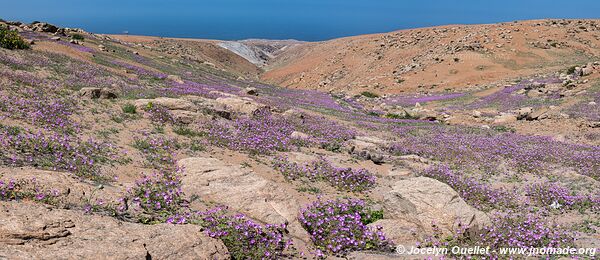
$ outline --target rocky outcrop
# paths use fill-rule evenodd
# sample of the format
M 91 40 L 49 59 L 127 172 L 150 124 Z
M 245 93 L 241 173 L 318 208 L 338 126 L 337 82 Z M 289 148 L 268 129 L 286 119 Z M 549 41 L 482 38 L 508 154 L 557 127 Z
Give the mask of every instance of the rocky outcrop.
M 378 138 L 374 137 L 361 136 L 357 136 L 355 139 L 348 141 L 348 151 L 349 153 L 365 160 L 370 160 L 377 164 L 381 164 L 384 163 L 384 158 L 383 153 L 380 148 L 385 146 L 386 142 Z
M 383 206 L 387 214 L 386 217 L 396 222 L 395 224 L 388 225 L 387 231 L 384 225 L 384 231 L 392 236 L 399 238 L 407 238 L 405 230 L 401 229 L 394 231 L 396 226 L 406 226 L 418 233 L 428 234 L 432 234 L 432 224 L 435 223 L 445 234 L 449 234 L 457 229 L 458 225 L 467 226 L 476 229 L 480 228 L 486 225 L 490 222 L 489 218 L 482 212 L 466 204 L 452 188 L 445 184 L 434 179 L 423 177 L 418 177 L 397 181 L 393 186 L 391 191 L 384 195 L 384 199 Z
M 0 202 L 0 259 L 9 259 L 229 259 L 227 250 L 220 240 L 210 238 L 203 234 L 199 226 L 193 225 L 174 225 L 168 224 L 150 225 L 122 222 L 108 216 L 86 215 L 82 212 L 51 208 L 40 204 L 21 202 Z
M 279 184 L 261 177 L 248 168 L 244 168 L 239 165 L 232 165 L 215 158 L 187 158 L 179 161 L 178 165 L 183 169 L 182 180 L 182 191 L 189 196 L 198 195 L 208 201 L 227 206 L 233 210 L 247 214 L 251 217 L 266 223 L 288 223 L 291 234 L 308 242 L 308 236 L 297 221 L 300 204 L 293 195 L 292 191 Z
M 107 88 L 106 88 L 85 87 L 80 89 L 78 93 L 80 97 L 88 99 L 113 99 L 117 98 L 117 95 L 115 91 L 111 89 Z
M 178 110 L 195 111 L 196 107 L 193 103 L 187 100 L 183 99 L 163 97 L 152 99 L 140 99 L 135 101 L 135 105 L 137 109 L 143 109 L 147 107 L 150 102 L 153 105 L 158 105 L 166 108 L 170 110 Z
M 263 109 L 270 109 L 267 105 L 260 104 L 249 98 L 231 97 L 224 97 L 220 98 L 217 98 L 214 102 L 219 106 L 225 109 L 234 113 L 240 114 L 251 115 Z

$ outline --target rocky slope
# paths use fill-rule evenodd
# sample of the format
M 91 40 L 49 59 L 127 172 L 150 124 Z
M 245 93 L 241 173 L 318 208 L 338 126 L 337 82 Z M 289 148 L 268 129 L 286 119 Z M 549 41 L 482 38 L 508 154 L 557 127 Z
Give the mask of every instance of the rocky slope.
M 293 49 L 277 58 L 263 75 L 262 79 L 283 86 L 297 88 L 341 91 L 355 93 L 368 90 L 384 94 L 420 90 L 425 91 L 451 89 L 462 89 L 469 86 L 504 80 L 514 77 L 531 75 L 537 72 L 557 70 L 581 63 L 600 54 L 599 39 L 600 24 L 599 20 L 537 20 L 484 25 L 456 25 L 398 31 L 387 33 L 343 38 L 322 42 L 312 43 Z

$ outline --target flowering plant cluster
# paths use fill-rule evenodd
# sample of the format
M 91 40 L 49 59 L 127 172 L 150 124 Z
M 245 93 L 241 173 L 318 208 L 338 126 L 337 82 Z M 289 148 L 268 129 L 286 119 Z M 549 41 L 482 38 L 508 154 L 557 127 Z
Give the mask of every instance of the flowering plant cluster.
M 120 205 L 116 211 L 118 215 L 123 216 L 128 215 L 143 223 L 162 223 L 183 224 L 190 223 L 202 226 L 209 237 L 221 239 L 231 255 L 232 259 L 279 259 L 293 252 L 292 241 L 286 238 L 287 230 L 285 224 L 279 225 L 261 225 L 241 214 L 230 215 L 225 207 L 218 207 L 204 211 L 194 211 L 190 209 L 181 189 L 181 183 L 178 172 L 160 171 L 152 176 L 145 176 L 136 182 L 135 186 L 128 191 L 128 195 L 120 200 Z
M 39 168 L 57 170 L 63 170 L 75 173 L 80 176 L 95 178 L 99 178 L 99 166 L 104 163 L 108 163 L 118 159 L 118 155 L 114 146 L 110 144 L 89 139 L 85 141 L 73 136 L 55 133 L 51 135 L 44 134 L 43 132 L 31 132 L 30 130 L 14 127 L 0 126 L 0 160 L 9 165 L 18 166 L 31 165 Z
M 232 259 L 280 259 L 289 255 L 292 250 L 292 241 L 285 237 L 287 230 L 285 224 L 277 225 L 267 224 L 263 226 L 249 219 L 244 214 L 228 215 L 225 207 L 218 207 L 207 211 L 196 213 L 196 222 L 205 228 L 205 232 L 211 237 L 221 239 L 228 249 Z
M 539 173 L 557 166 L 569 167 L 581 174 L 600 179 L 600 146 L 567 143 L 556 141 L 549 137 L 537 136 L 528 136 L 512 133 L 504 133 L 488 130 L 460 127 L 453 127 L 438 125 L 428 125 L 426 126 L 397 126 L 394 131 L 401 137 L 393 144 L 389 148 L 392 153 L 400 155 L 413 154 L 437 160 L 448 164 L 454 167 L 458 167 L 462 170 L 477 170 L 485 174 L 508 173 L 506 168 L 499 167 L 500 165 L 507 166 L 518 172 L 527 172 Z M 501 165 L 497 162 L 506 162 Z
M 160 125 L 171 124 L 173 124 L 175 121 L 172 114 L 167 108 L 163 106 L 150 103 L 149 102 L 146 108 L 146 111 L 148 114 L 151 121 Z
M 12 90 L 10 95 L 3 95 L 0 91 L 0 113 L 14 119 L 19 119 L 27 121 L 33 125 L 41 127 L 47 130 L 54 130 L 58 131 L 71 132 L 79 127 L 72 121 L 68 119 L 74 113 L 74 101 L 70 98 L 56 97 L 37 88 L 19 87 Z
M 150 164 L 150 166 L 156 169 L 165 169 L 163 168 L 171 169 L 175 164 L 175 151 L 180 147 L 176 139 L 166 137 L 159 135 L 152 135 L 144 132 L 142 136 L 134 137 L 133 147 L 137 148 L 146 157 L 146 161 Z
M 298 163 L 290 162 L 286 157 L 278 157 L 273 161 L 274 168 L 283 174 L 286 179 L 291 180 L 295 180 L 306 179 L 312 181 L 325 181 L 340 190 L 359 192 L 365 191 L 374 187 L 376 183 L 376 177 L 366 169 L 357 169 L 337 167 L 333 165 L 323 157 L 304 165 L 299 165 Z
M 541 183 L 535 183 L 527 185 L 525 188 L 526 195 L 535 202 L 544 207 L 550 209 L 570 209 L 585 210 L 585 209 L 600 210 L 600 205 L 596 203 L 598 202 L 598 197 L 591 195 L 576 194 L 569 189 L 556 183 L 546 182 Z
M 497 208 L 512 208 L 517 206 L 517 199 L 515 193 L 498 188 L 495 189 L 484 183 L 479 182 L 473 179 L 463 175 L 457 174 L 445 165 L 434 165 L 425 170 L 420 174 L 423 176 L 435 179 L 447 184 L 451 187 L 469 204 L 479 209 L 483 210 Z
M 356 199 L 342 200 L 316 201 L 302 209 L 298 218 L 301 224 L 309 234 L 314 244 L 317 248 L 317 256 L 321 257 L 325 254 L 343 255 L 352 251 L 370 250 L 383 251 L 389 251 L 393 250 L 393 243 L 386 238 L 380 227 L 374 228 L 367 226 L 369 220 L 373 219 L 366 217 L 368 210 L 364 201 Z
M 471 247 L 475 246 L 488 247 L 493 260 L 503 256 L 498 254 L 500 248 L 558 248 L 573 247 L 575 241 L 573 232 L 568 228 L 552 222 L 543 217 L 543 212 L 534 212 L 527 209 L 522 209 L 521 211 L 515 212 L 511 211 L 507 212 L 499 212 L 493 216 L 491 224 L 479 230 L 474 230 L 467 226 L 459 226 L 455 233 L 451 236 L 444 236 L 440 228 L 433 223 L 433 235 L 424 239 L 423 243 L 418 243 L 417 246 L 424 247 L 442 247 L 451 248 L 455 246 L 464 247 Z
M 50 204 L 54 204 L 57 200 L 60 195 L 57 190 L 49 190 L 42 187 L 38 184 L 35 178 L 29 181 L 27 180 L 22 180 L 16 181 L 12 179 L 6 181 L 0 180 L 0 201 L 21 200 L 31 200 L 45 203 Z
M 157 222 L 165 222 L 179 213 L 185 207 L 186 203 L 183 197 L 183 193 L 181 190 L 181 183 L 177 173 L 172 173 L 168 171 L 160 171 L 151 176 L 143 176 L 141 180 L 136 181 L 135 186 L 130 189 L 128 193 L 128 198 L 131 199 L 131 206 L 127 205 L 121 206 L 120 210 L 124 210 L 126 206 L 140 221 L 144 223 Z M 122 200 L 123 204 L 128 201 Z
M 482 234 L 479 239 L 481 245 L 488 245 L 492 248 L 509 247 L 529 248 L 534 247 L 558 247 L 574 246 L 574 236 L 567 228 L 548 221 L 539 213 L 523 212 L 508 212 L 496 214 L 492 219 L 493 225 L 484 229 Z
M 272 116 L 269 111 L 263 111 L 250 118 L 243 117 L 235 119 L 233 122 L 223 122 L 211 124 L 208 130 L 208 136 L 212 143 L 219 146 L 223 146 L 233 150 L 246 151 L 253 154 L 269 154 L 278 151 L 288 151 L 294 142 L 291 135 L 294 130 L 292 125 L 284 119 Z
M 356 131 L 340 124 L 332 120 L 322 117 L 305 115 L 303 119 L 297 119 L 293 121 L 296 130 L 305 133 L 310 133 L 311 136 L 310 141 L 327 150 L 334 151 L 338 151 L 343 143 L 348 140 L 353 139 L 356 135 Z

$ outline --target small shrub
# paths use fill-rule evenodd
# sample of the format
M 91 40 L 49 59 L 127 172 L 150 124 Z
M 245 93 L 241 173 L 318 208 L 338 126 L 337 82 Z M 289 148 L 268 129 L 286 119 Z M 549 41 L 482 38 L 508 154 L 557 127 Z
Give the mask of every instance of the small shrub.
M 292 241 L 284 237 L 287 232 L 285 224 L 277 225 L 267 224 L 263 226 L 240 214 L 232 216 L 226 215 L 225 208 L 219 207 L 208 211 L 196 213 L 200 216 L 199 224 L 205 228 L 207 234 L 211 237 L 221 239 L 231 255 L 231 259 L 283 259 L 290 255 Z
M 573 67 L 569 67 L 566 71 L 567 74 L 574 74 L 577 66 L 571 66 Z
M 367 91 L 365 91 L 361 93 L 361 95 L 366 97 L 369 98 L 376 98 L 380 96 L 378 94 Z
M 317 256 L 322 257 L 326 254 L 337 255 L 339 254 L 344 255 L 353 251 L 369 250 L 389 252 L 393 250 L 393 243 L 386 238 L 380 227 L 372 228 L 364 224 L 378 218 L 378 213 L 372 214 L 362 200 L 354 199 L 343 200 L 317 201 L 302 210 L 298 218 L 299 222 L 309 234 L 312 241 L 317 248 Z M 363 219 L 362 215 L 369 215 L 369 219 Z M 370 218 L 371 214 L 374 218 Z
M 123 113 L 130 114 L 135 114 L 137 113 L 135 105 L 131 104 L 125 104 L 122 108 Z
M 145 134 L 144 136 L 138 137 L 134 137 L 134 142 L 132 146 L 140 151 L 145 156 L 147 161 L 153 168 L 158 169 L 171 169 L 175 164 L 175 151 L 181 147 L 176 140 L 160 136 L 149 135 Z
M 145 176 L 136 182 L 135 186 L 129 191 L 133 206 L 130 210 L 134 211 L 142 223 L 164 222 L 170 217 L 177 214 L 181 210 L 184 205 L 183 193 L 181 189 L 180 181 L 177 175 L 166 171 L 157 173 L 152 176 Z
M 1 26 L 0 27 L 0 47 L 12 50 L 15 49 L 27 49 L 30 47 L 28 43 L 25 42 L 23 38 L 19 36 L 18 32 L 9 30 L 7 27 Z
M 283 174 L 286 179 L 291 180 L 307 179 L 311 181 L 325 181 L 340 190 L 355 192 L 362 192 L 370 189 L 376 185 L 376 177 L 366 169 L 339 168 L 333 165 L 327 160 L 322 158 L 304 165 L 300 165 L 292 162 L 283 157 L 275 158 L 274 164 L 274 168 Z
M 85 39 L 85 37 L 81 34 L 74 34 L 70 37 L 72 37 L 72 39 L 80 41 L 84 41 Z
M 454 62 L 458 62 L 461 60 L 458 58 L 454 58 L 454 60 L 453 58 Z
M 193 129 L 186 127 L 182 126 L 178 126 L 173 129 L 173 132 L 179 135 L 186 136 L 191 138 L 194 137 L 198 137 L 203 136 L 206 134 L 203 132 L 197 131 Z
M 384 117 L 392 119 L 418 119 L 418 117 L 410 115 L 408 112 L 404 112 L 404 115 L 397 114 L 393 113 L 387 113 Z

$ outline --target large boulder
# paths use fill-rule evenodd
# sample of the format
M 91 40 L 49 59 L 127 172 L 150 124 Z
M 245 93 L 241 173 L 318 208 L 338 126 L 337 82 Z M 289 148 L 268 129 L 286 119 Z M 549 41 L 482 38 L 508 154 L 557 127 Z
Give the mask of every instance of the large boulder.
M 222 97 L 215 100 L 216 104 L 217 104 L 234 113 L 241 114 L 251 115 L 263 109 L 270 109 L 268 106 L 258 103 L 253 100 L 249 98 L 231 97 Z
M 79 96 L 88 99 L 96 99 L 100 98 L 102 88 L 86 87 L 84 87 L 79 90 Z
M 443 183 L 433 179 L 424 177 L 416 177 L 397 181 L 389 192 L 384 195 L 384 199 L 383 206 L 387 214 L 386 218 L 394 219 L 403 223 L 410 223 L 410 225 L 417 225 L 418 229 L 422 230 L 429 235 L 433 234 L 432 224 L 434 223 L 444 234 L 449 234 L 456 230 L 460 225 L 478 229 L 489 224 L 490 221 L 486 214 L 470 206 L 449 186 Z
M 38 22 L 38 23 L 31 24 L 30 28 L 34 31 L 41 32 L 54 33 L 58 31 L 59 29 L 58 27 L 51 24 Z
M 135 106 L 139 109 L 143 109 L 147 107 L 150 102 L 154 105 L 159 105 L 164 107 L 170 110 L 178 110 L 195 111 L 196 107 L 193 103 L 187 100 L 183 99 L 163 97 L 152 99 L 139 99 L 135 101 Z
M 382 164 L 385 160 L 382 154 L 383 154 L 380 148 L 385 146 L 386 142 L 376 137 L 362 136 L 357 136 L 356 138 L 347 142 L 348 151 L 349 153 L 365 160 L 370 160 L 377 164 Z
M 300 204 L 292 195 L 293 191 L 286 188 L 282 185 L 261 177 L 251 170 L 240 165 L 233 165 L 214 158 L 196 158 L 184 158 L 177 163 L 183 169 L 182 180 L 182 191 L 189 196 L 198 195 L 206 201 L 211 201 L 218 204 L 226 205 L 233 210 L 244 213 L 255 219 L 267 223 L 277 224 L 282 223 L 289 223 L 289 229 L 292 235 L 308 242 L 308 236 L 297 220 Z
M 0 202 L 0 259 L 230 259 L 227 250 L 221 241 L 210 238 L 204 234 L 199 226 L 193 225 L 174 225 L 168 224 L 148 225 L 118 221 L 112 217 L 86 214 L 82 212 L 53 208 L 38 204 L 26 202 Z

